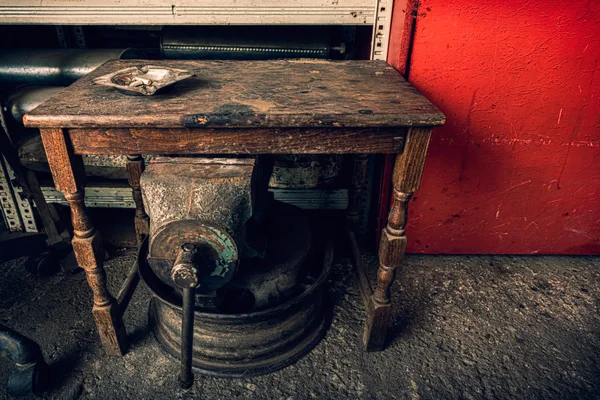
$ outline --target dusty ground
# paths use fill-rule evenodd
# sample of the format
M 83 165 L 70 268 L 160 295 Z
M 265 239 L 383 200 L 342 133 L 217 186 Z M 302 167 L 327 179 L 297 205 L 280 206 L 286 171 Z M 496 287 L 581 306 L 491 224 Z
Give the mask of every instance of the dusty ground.
M 294 365 L 272 375 L 240 380 L 200 378 L 188 392 L 176 385 L 177 365 L 163 354 L 146 330 L 149 291 L 141 284 L 124 319 L 134 346 L 124 358 L 104 358 L 91 316 L 91 297 L 82 272 L 64 271 L 50 278 L 36 278 L 23 272 L 23 260 L 0 265 L 0 320 L 5 324 L 37 340 L 56 375 L 53 386 L 43 397 L 61 399 L 154 399 L 165 398 L 246 399 L 497 399 L 555 399 L 600 398 L 600 258 L 586 257 L 408 256 L 393 290 L 395 304 L 389 349 L 380 353 L 365 353 L 361 348 L 363 313 L 357 282 L 346 255 L 338 255 L 331 281 L 331 292 L 335 306 L 332 326 L 326 337 L 313 352 Z M 122 250 L 106 264 L 113 294 L 135 258 L 132 250 Z M 7 382 L 10 366 L 8 361 L 0 360 L 0 382 Z M 0 385 L 0 398 L 7 398 L 5 386 Z

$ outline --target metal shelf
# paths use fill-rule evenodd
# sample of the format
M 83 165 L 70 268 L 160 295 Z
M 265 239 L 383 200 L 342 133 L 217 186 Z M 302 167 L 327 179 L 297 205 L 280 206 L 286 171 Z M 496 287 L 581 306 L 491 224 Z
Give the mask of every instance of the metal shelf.
M 376 1 L 371 0 L 206 0 L 200 3 L 196 0 L 174 0 L 169 2 L 162 0 L 46 0 L 42 2 L 38 0 L 4 0 L 0 6 L 0 24 L 66 24 L 89 25 L 172 25 L 243 24 L 247 25 L 262 24 L 340 24 L 351 25 L 374 24 L 376 20 Z
M 269 190 L 273 193 L 275 199 L 281 201 L 291 204 L 303 209 L 319 209 L 342 210 L 346 209 L 348 205 L 348 189 L 298 189 L 294 190 L 273 188 Z M 87 207 L 114 208 L 135 208 L 135 204 L 132 197 L 132 192 L 130 187 L 125 185 L 116 184 L 112 186 L 89 185 L 85 189 L 85 203 Z M 69 205 L 63 195 L 52 186 L 44 185 L 40 188 L 47 202 L 65 205 Z
M 131 26 L 170 25 L 341 25 L 371 25 L 373 29 L 371 59 L 386 59 L 393 5 L 394 0 L 205 0 L 200 6 L 196 0 L 174 0 L 170 2 L 163 0 L 12 0 L 5 0 L 0 3 L 0 24 L 79 25 L 127 25 Z

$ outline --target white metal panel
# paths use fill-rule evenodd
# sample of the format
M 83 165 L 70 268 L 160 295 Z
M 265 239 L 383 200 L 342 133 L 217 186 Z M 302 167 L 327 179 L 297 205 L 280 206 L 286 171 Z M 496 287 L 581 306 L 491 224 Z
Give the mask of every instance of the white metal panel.
M 376 16 L 373 31 L 371 54 L 371 59 L 376 60 L 382 60 L 387 61 L 387 56 L 390 36 L 392 15 L 394 0 L 378 0 L 375 5 L 376 9 Z
M 167 1 L 163 0 L 0 0 L 0 24 L 67 24 L 86 25 L 95 24 L 110 25 L 114 24 L 125 25 L 172 25 L 239 24 L 345 24 L 350 25 L 373 24 L 375 20 L 375 0 L 182 0 Z
M 9 230 L 16 232 L 23 231 L 23 225 L 20 216 L 20 212 L 14 197 L 12 186 L 9 181 L 9 177 L 6 164 L 3 156 L 0 155 L 0 208 L 6 225 Z
M 26 232 L 38 232 L 38 230 L 33 213 L 32 206 L 32 202 L 28 198 L 24 197 L 24 192 L 22 187 L 18 186 L 13 182 L 17 182 L 16 181 L 14 172 L 7 163 L 5 164 L 8 174 L 9 182 L 12 187 L 15 202 L 19 210 L 19 214 L 23 225 L 23 230 Z

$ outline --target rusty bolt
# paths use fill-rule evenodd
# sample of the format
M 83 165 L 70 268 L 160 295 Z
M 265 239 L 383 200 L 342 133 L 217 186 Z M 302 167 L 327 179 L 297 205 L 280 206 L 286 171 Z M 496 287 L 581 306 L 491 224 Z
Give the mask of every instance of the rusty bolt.
M 196 273 L 196 269 L 192 267 L 188 264 L 178 264 L 173 267 L 171 271 L 171 277 L 176 285 L 182 288 L 195 288 L 198 284 L 198 278 Z
M 182 248 L 185 252 L 192 252 L 196 250 L 196 246 L 195 245 L 190 243 L 187 243 L 183 245 Z
M 198 248 L 193 244 L 188 243 L 182 246 L 171 270 L 171 278 L 176 285 L 182 289 L 189 288 L 193 288 L 197 287 L 199 282 L 198 275 L 198 271 L 194 263 L 194 259 Z

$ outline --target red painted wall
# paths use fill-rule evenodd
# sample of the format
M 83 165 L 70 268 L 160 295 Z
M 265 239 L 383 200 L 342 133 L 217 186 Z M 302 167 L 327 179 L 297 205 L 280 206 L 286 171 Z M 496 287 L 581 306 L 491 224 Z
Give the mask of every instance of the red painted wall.
M 600 1 L 499 0 L 422 0 L 419 5 L 408 79 L 447 115 L 446 125 L 434 131 L 421 188 L 415 195 L 409 211 L 408 252 L 420 253 L 600 254 L 600 70 Z M 405 2 L 397 0 L 395 5 L 389 63 L 402 69 L 406 54 Z

